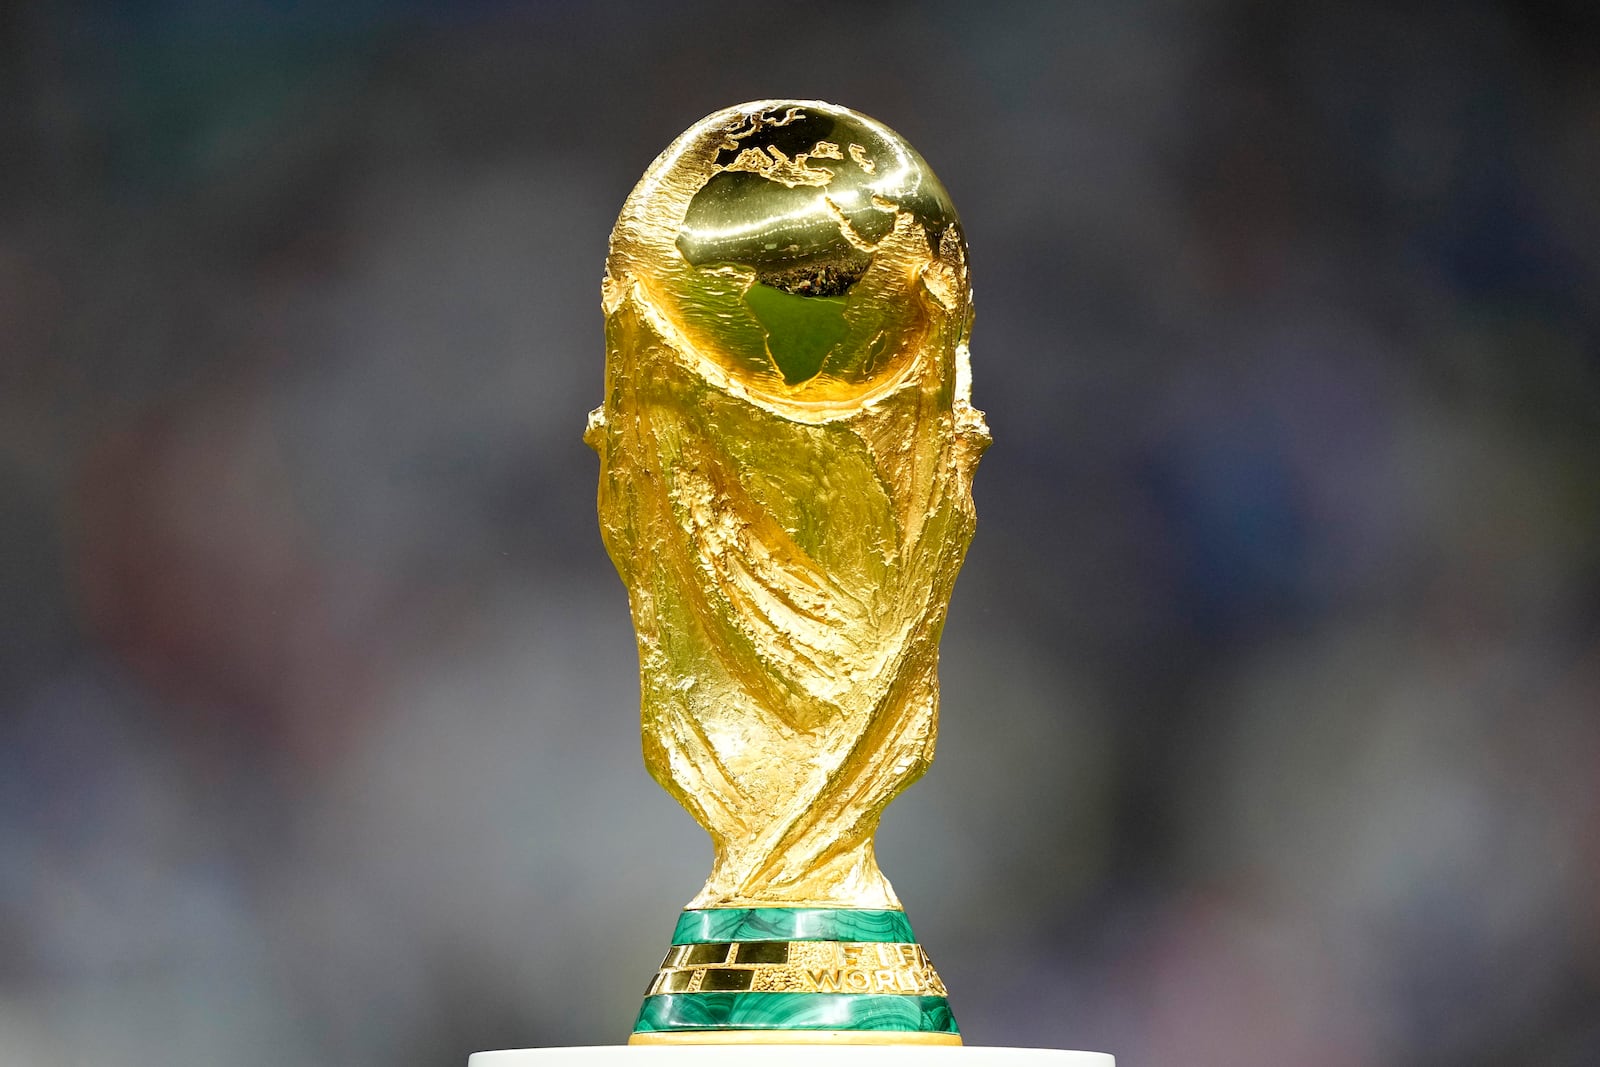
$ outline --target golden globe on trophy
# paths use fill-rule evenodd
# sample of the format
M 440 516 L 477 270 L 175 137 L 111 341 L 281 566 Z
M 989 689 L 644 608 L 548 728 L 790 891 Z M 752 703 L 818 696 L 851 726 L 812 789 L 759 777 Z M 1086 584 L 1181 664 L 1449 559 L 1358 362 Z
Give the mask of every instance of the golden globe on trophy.
M 676 921 L 659 971 L 649 978 L 628 1047 L 584 1053 L 637 1056 L 664 1052 L 636 1046 L 677 1045 L 697 1060 L 738 1051 L 716 1046 L 917 1046 L 917 1055 L 1045 1057 L 1056 1067 L 1112 1064 L 1099 1053 L 929 1047 L 962 1045 L 947 992 L 874 855 L 873 837 L 885 807 L 930 766 L 937 736 L 939 641 L 954 580 L 974 531 L 971 478 L 990 437 L 982 414 L 970 404 L 971 295 L 965 235 L 947 192 L 919 154 L 892 130 L 854 111 L 817 101 L 760 101 L 722 110 L 693 125 L 655 160 L 626 201 L 613 232 L 602 291 L 606 328 L 605 392 L 584 437 L 600 456 L 598 513 L 603 540 L 628 591 L 639 651 L 644 764 L 711 836 L 715 857 L 708 881 Z M 474 1067 L 510 1067 L 579 1050 L 478 1053 Z M 858 1051 L 881 1064 L 910 1052 L 877 1047 Z

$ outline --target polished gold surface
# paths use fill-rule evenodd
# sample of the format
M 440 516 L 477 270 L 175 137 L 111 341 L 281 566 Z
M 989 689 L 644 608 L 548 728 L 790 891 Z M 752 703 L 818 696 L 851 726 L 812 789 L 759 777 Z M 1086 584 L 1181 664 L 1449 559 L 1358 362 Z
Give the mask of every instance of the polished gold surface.
M 973 530 L 970 478 L 989 437 L 981 414 L 971 406 L 967 346 L 972 313 L 965 243 L 949 197 L 922 160 L 901 137 L 865 116 L 820 102 L 768 101 L 724 110 L 693 126 L 655 161 L 627 201 L 614 229 L 603 289 L 607 342 L 605 397 L 585 437 L 601 456 L 599 509 L 603 538 L 629 593 L 640 653 L 644 756 L 651 773 L 709 831 L 716 851 L 711 877 L 690 907 L 804 906 L 894 908 L 900 905 L 874 859 L 872 838 L 884 806 L 929 766 L 936 736 L 938 643 L 951 588 Z
M 728 992 L 853 993 L 946 996 L 946 989 L 921 946 L 913 943 L 804 941 L 796 942 L 753 942 L 674 946 L 649 985 L 646 996 L 667 993 Z
M 772 1031 L 744 1030 L 722 1031 L 689 1031 L 634 1033 L 629 1038 L 629 1045 L 722 1045 L 726 1044 L 869 1045 L 905 1045 L 958 1046 L 963 1044 L 960 1034 L 948 1033 L 856 1030 L 776 1030 Z

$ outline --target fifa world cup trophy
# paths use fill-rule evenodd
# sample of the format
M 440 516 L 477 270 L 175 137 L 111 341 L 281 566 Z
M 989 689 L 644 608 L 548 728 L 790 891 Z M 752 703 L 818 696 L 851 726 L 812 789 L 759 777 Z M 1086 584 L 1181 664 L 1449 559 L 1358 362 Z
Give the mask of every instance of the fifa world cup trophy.
M 938 728 L 938 645 L 953 583 L 974 530 L 971 478 L 989 439 L 982 414 L 971 406 L 968 339 L 972 318 L 966 243 L 950 197 L 924 161 L 901 136 L 860 113 L 816 101 L 761 101 L 723 110 L 694 125 L 655 160 L 626 202 L 613 232 L 603 289 L 606 330 L 605 394 L 585 437 L 600 455 L 599 513 L 604 542 L 628 590 L 640 657 L 643 753 L 651 774 L 710 833 L 716 857 L 708 880 L 683 914 L 636 1022 L 632 1043 L 808 1042 L 960 1044 L 943 986 L 874 857 L 873 836 L 886 805 L 930 766 Z

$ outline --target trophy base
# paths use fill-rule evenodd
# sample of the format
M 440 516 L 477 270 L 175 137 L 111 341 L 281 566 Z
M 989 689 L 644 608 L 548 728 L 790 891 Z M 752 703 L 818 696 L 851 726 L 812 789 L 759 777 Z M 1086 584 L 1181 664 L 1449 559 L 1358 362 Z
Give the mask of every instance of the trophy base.
M 637 1033 L 630 1036 L 628 1045 L 813 1045 L 874 1045 L 959 1046 L 963 1044 L 960 1034 L 895 1031 L 828 1030 L 722 1030 Z
M 679 917 L 669 951 L 647 989 L 630 1044 L 695 1044 L 959 1045 L 961 1041 L 944 986 L 901 910 L 761 907 L 687 910 Z
M 848 1045 L 796 1044 L 779 1041 L 776 1031 L 760 1035 L 762 1067 L 1040 1067 L 1115 1067 L 1115 1057 L 1101 1053 L 1044 1049 L 969 1046 L 959 1047 L 932 1047 L 925 1045 Z M 470 1056 L 469 1067 L 749 1067 L 751 1050 L 731 1041 L 726 1044 L 690 1046 L 685 1044 L 567 1047 L 480 1052 Z

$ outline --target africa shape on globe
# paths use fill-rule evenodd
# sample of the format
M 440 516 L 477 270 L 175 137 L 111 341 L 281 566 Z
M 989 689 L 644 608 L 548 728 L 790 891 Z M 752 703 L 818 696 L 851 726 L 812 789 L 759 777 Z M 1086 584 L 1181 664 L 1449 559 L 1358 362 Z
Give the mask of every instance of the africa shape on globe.
M 872 349 L 884 332 L 851 328 L 882 311 L 862 307 L 866 301 L 883 302 L 886 285 L 862 286 L 889 237 L 909 227 L 920 231 L 919 257 L 932 263 L 965 263 L 958 219 L 946 191 L 923 161 L 900 136 L 855 114 L 792 105 L 751 114 L 726 133 L 715 154 L 712 171 L 689 202 L 675 245 L 688 264 L 711 271 L 733 267 L 750 276 L 739 300 L 763 331 L 767 358 L 787 386 L 798 386 L 829 370 L 843 381 L 869 377 L 883 354 Z M 841 353 L 852 333 L 866 343 L 859 356 Z

